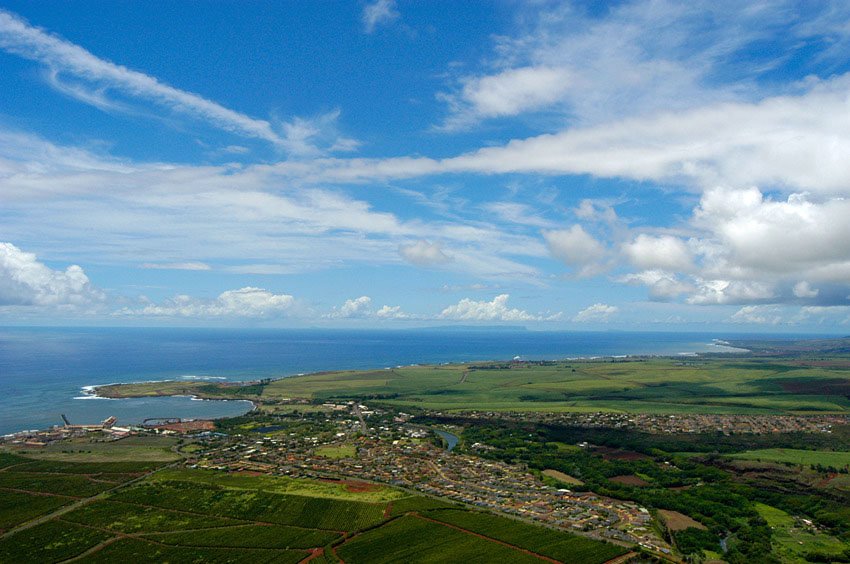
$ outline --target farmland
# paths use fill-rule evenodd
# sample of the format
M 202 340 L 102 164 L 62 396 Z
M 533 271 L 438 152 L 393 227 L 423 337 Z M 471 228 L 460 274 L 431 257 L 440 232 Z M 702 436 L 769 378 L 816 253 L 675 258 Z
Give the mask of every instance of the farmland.
M 796 357 L 765 360 L 747 357 L 730 359 L 705 357 L 697 359 L 673 358 L 639 358 L 612 360 L 578 360 L 537 363 L 490 363 L 413 366 L 379 370 L 329 372 L 290 377 L 245 385 L 169 382 L 114 385 L 98 388 L 97 393 L 110 397 L 121 397 L 194 393 L 207 397 L 239 399 L 249 398 L 271 412 L 284 407 L 279 402 L 299 398 L 315 402 L 349 399 L 370 399 L 389 406 L 441 410 L 470 410 L 548 412 L 628 411 L 632 413 L 777 414 L 846 413 L 849 409 L 850 375 L 844 366 L 820 362 L 806 362 Z
M 454 561 L 459 556 L 471 559 L 504 559 L 511 562 L 533 562 L 580 553 L 582 562 L 602 562 L 627 549 L 609 544 L 482 513 L 474 513 L 439 499 L 416 496 L 385 486 L 349 489 L 339 482 L 171 468 L 152 467 L 150 462 L 107 462 L 96 464 L 68 461 L 40 460 L 2 453 L 0 512 L 7 511 L 6 532 L 0 539 L 0 562 L 48 562 L 80 557 L 81 562 L 149 561 L 258 562 L 300 562 L 314 553 L 335 562 L 334 551 L 349 562 L 412 561 Z M 67 480 L 69 496 L 59 496 L 41 491 L 58 489 L 59 480 Z

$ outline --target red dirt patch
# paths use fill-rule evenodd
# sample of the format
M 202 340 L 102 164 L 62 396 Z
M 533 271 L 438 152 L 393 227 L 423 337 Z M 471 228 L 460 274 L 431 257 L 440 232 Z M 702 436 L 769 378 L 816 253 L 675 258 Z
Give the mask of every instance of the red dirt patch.
M 323 478 L 318 481 L 329 483 L 339 484 L 345 486 L 346 490 L 351 493 L 362 493 L 380 491 L 383 487 L 383 486 L 376 484 L 354 480 L 342 480 L 326 478 Z
M 650 485 L 650 483 L 637 476 L 633 475 L 622 475 L 609 478 L 609 481 L 631 486 L 641 487 L 645 487 Z

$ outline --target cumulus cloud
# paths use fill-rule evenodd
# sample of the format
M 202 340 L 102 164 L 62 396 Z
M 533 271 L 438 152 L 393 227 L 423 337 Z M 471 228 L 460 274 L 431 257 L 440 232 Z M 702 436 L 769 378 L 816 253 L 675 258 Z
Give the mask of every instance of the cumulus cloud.
M 408 319 L 412 316 L 402 311 L 401 306 L 391 306 L 385 305 L 375 312 L 375 316 L 380 319 Z
M 342 306 L 334 309 L 323 317 L 331 319 L 360 319 L 375 318 L 383 320 L 404 319 L 410 319 L 414 317 L 402 311 L 401 306 L 394 306 L 384 305 L 376 311 L 372 306 L 372 299 L 366 295 L 355 298 L 346 300 Z
M 793 289 L 793 293 L 796 297 L 801 298 L 816 298 L 819 294 L 819 290 L 811 287 L 807 281 L 801 281 L 794 285 Z
M 693 291 L 695 286 L 681 279 L 677 273 L 657 270 L 647 270 L 635 273 L 625 275 L 619 278 L 620 282 L 645 285 L 649 289 L 650 295 L 653 299 L 665 301 L 673 299 L 685 293 Z
M 38 306 L 77 309 L 90 307 L 104 301 L 105 297 L 102 291 L 93 286 L 81 267 L 76 265 L 68 266 L 64 271 L 52 269 L 38 261 L 35 254 L 23 251 L 11 243 L 0 243 L 0 306 Z
M 509 294 L 502 294 L 497 296 L 491 301 L 477 301 L 466 298 L 462 299 L 456 304 L 446 307 L 437 318 L 467 321 L 541 321 L 550 317 L 554 318 L 558 315 L 550 316 L 533 315 L 523 310 L 508 307 Z
M 605 257 L 606 251 L 604 245 L 589 234 L 579 225 L 574 225 L 570 228 L 565 230 L 559 230 L 545 231 L 543 235 L 551 254 L 569 266 L 577 269 L 580 274 L 592 274 L 598 271 L 598 265 Z
M 644 234 L 640 234 L 631 242 L 624 246 L 624 252 L 632 264 L 638 268 L 647 270 L 656 269 L 671 271 L 678 271 L 689 270 L 691 266 L 691 255 L 686 245 L 681 239 L 671 236 L 665 236 L 655 237 Z
M 420 266 L 431 266 L 443 264 L 450 262 L 454 259 L 445 253 L 439 243 L 431 243 L 425 240 L 420 240 L 413 244 L 407 245 L 401 245 L 398 250 L 403 259 L 413 264 Z
M 389 24 L 400 17 L 395 0 L 376 0 L 364 6 L 361 19 L 366 33 L 372 34 L 378 26 Z
M 571 319 L 575 322 L 607 322 L 614 315 L 620 311 L 618 307 L 602 303 L 596 303 L 582 310 Z
M 775 306 L 765 306 L 752 305 L 745 306 L 740 309 L 730 317 L 730 321 L 735 323 L 764 324 L 777 325 L 782 321 L 782 317 L 778 313 L 779 309 Z
M 372 301 L 369 296 L 359 296 L 361 297 L 346 300 L 342 306 L 338 309 L 336 309 L 327 316 L 333 318 L 362 318 L 372 315 L 371 305 Z
M 225 291 L 213 300 L 204 300 L 185 295 L 178 295 L 158 305 L 152 303 L 140 308 L 124 308 L 114 313 L 123 316 L 147 316 L 201 318 L 213 317 L 254 318 L 284 317 L 296 301 L 293 296 L 285 294 L 276 294 L 264 289 L 253 287 L 244 287 L 240 289 Z

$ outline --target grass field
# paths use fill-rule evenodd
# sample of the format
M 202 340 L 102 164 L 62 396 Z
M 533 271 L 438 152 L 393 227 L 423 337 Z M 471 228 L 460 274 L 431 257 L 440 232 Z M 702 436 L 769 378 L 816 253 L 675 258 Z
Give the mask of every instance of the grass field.
M 326 445 L 316 449 L 315 454 L 323 457 L 335 459 L 344 458 L 355 458 L 357 453 L 356 445 Z
M 105 547 L 98 552 L 86 558 L 84 562 L 93 564 L 97 563 L 112 564 L 116 562 L 154 562 L 230 564 L 262 564 L 266 563 L 283 564 L 296 564 L 308 555 L 307 551 L 231 548 L 183 547 L 157 545 L 143 540 L 130 538 L 119 540 Z
M 83 439 L 53 444 L 42 447 L 37 450 L 33 449 L 26 450 L 26 455 L 31 458 L 47 460 L 75 462 L 118 462 L 123 461 L 146 462 L 171 462 L 181 457 L 171 449 L 178 443 L 176 438 L 164 436 L 134 436 L 115 441 L 105 442 L 94 442 L 88 439 Z
M 729 455 L 733 458 L 768 462 L 789 463 L 801 465 L 815 465 L 820 464 L 840 468 L 850 465 L 850 452 L 823 451 L 774 448 L 748 451 Z
M 350 488 L 343 482 L 297 479 L 280 476 L 258 476 L 250 474 L 226 473 L 211 470 L 195 469 L 190 470 L 166 469 L 151 477 L 148 481 L 159 482 L 185 482 L 241 490 L 259 490 L 275 493 L 375 503 L 391 501 L 409 495 L 399 490 L 381 485 L 372 485 L 365 491 L 360 491 L 366 488 Z
M 757 502 L 756 508 L 760 515 L 766 520 L 772 531 L 772 548 L 776 556 L 783 562 L 805 562 L 805 554 L 812 552 L 816 552 L 824 554 L 840 554 L 846 549 L 846 545 L 836 538 L 810 528 L 787 513 L 776 508 Z
M 542 365 L 519 363 L 494 363 L 416 366 L 380 370 L 328 372 L 279 379 L 262 386 L 248 386 L 259 400 L 278 401 L 284 398 L 304 398 L 318 401 L 350 399 L 376 400 L 402 408 L 412 406 L 444 410 L 547 411 L 625 411 L 647 413 L 850 413 L 850 373 L 842 366 L 805 364 L 795 359 L 782 360 L 701 358 L 695 359 L 654 358 L 625 361 L 565 361 Z M 118 385 L 108 390 L 113 395 L 162 395 L 185 392 L 187 387 L 206 384 L 178 382 Z M 220 387 L 215 397 L 245 398 L 239 387 Z
M 550 469 L 542 470 L 542 474 L 551 478 L 553 478 L 559 482 L 568 485 L 581 485 L 584 483 L 582 481 L 572 476 L 566 474 L 557 470 Z

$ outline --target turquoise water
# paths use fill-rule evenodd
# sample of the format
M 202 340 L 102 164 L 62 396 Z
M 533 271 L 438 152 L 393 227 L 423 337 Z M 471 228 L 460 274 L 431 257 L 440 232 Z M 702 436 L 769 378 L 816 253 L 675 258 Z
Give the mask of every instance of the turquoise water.
M 86 386 L 111 383 L 169 379 L 214 379 L 237 380 L 284 376 L 323 370 L 379 368 L 406 364 L 497 359 L 552 359 L 580 356 L 605 356 L 627 354 L 670 354 L 717 351 L 710 343 L 716 338 L 731 339 L 736 335 L 700 333 L 603 333 L 455 330 L 356 331 L 336 330 L 248 330 L 145 328 L 0 328 L 0 434 L 61 424 L 60 414 L 65 413 L 73 423 L 93 423 L 115 414 L 124 425 L 150 417 L 213 417 L 240 414 L 251 407 L 245 402 L 194 401 L 190 398 L 154 398 L 119 400 L 90 399 L 81 390 Z

